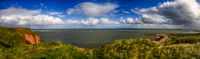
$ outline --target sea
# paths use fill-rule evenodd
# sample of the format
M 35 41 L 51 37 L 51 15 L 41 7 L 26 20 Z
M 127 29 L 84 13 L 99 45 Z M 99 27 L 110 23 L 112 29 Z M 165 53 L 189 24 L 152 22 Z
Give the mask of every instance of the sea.
M 199 33 L 199 32 L 194 30 L 172 29 L 33 29 L 33 31 L 38 33 L 43 41 L 47 42 L 51 42 L 60 41 L 64 43 L 69 43 L 75 45 L 79 47 L 92 48 L 101 46 L 106 44 L 110 44 L 112 41 L 117 40 L 122 40 L 138 38 L 143 38 L 150 35 L 161 34 L 177 34 L 194 33 Z

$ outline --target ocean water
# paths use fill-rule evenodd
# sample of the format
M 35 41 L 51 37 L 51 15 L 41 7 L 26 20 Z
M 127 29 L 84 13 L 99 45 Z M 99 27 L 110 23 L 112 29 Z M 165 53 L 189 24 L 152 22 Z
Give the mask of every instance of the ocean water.
M 109 44 L 110 43 L 114 40 L 121 39 L 126 39 L 137 38 L 141 38 L 145 37 L 149 35 L 159 34 L 163 34 L 178 33 L 196 33 L 195 31 L 189 30 L 152 30 L 154 29 L 148 30 L 131 29 L 34 29 L 36 30 L 32 30 L 38 33 L 40 36 L 42 41 L 43 40 L 44 40 L 48 42 L 59 41 L 66 43 L 70 43 L 76 45 L 80 47 L 85 47 L 89 48 L 101 46 L 105 44 Z

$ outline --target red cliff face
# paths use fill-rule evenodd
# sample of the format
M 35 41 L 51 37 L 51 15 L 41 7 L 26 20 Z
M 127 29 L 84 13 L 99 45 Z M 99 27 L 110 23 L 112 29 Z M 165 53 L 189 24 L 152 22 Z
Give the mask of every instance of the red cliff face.
M 31 44 L 39 44 L 40 42 L 40 37 L 38 35 L 34 34 L 26 34 L 28 33 L 24 34 L 24 39 L 26 43 Z

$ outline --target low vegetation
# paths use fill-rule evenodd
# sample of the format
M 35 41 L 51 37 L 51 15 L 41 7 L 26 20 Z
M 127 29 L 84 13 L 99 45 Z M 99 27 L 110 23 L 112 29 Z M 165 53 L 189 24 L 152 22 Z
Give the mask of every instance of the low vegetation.
M 199 43 L 200 41 L 200 34 L 198 33 L 194 34 L 172 34 L 167 36 L 171 37 L 165 42 L 163 43 L 166 45 L 179 44 L 189 43 L 187 44 Z
M 24 28 L 17 29 L 15 28 L 7 28 L 1 27 L 0 30 L 0 59 L 192 59 L 199 59 L 200 57 L 200 35 L 198 34 L 170 34 L 168 35 L 169 37 L 165 42 L 161 43 L 147 39 L 144 38 L 132 39 L 116 40 L 109 44 L 95 48 L 82 48 L 69 44 L 63 43 L 58 41 L 49 43 L 50 42 L 42 42 L 39 44 L 35 44 L 29 45 L 31 44 L 27 44 L 22 40 L 23 38 L 23 34 L 26 33 L 33 33 L 30 29 Z
M 25 42 L 21 39 L 23 39 L 23 34 L 26 33 L 34 33 L 32 32 L 31 31 L 31 30 L 27 28 L 12 28 L 4 27 L 0 27 L 0 47 L 9 47 L 20 46 L 24 45 Z

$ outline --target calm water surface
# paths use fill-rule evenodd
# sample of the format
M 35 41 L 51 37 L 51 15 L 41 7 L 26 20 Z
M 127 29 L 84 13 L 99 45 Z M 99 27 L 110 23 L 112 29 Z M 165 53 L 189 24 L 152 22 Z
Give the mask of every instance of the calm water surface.
M 160 34 L 165 33 L 163 34 L 170 33 L 195 33 L 194 31 L 186 30 L 127 30 L 123 29 L 123 30 L 118 29 L 108 30 L 99 30 L 101 29 L 97 30 L 93 29 L 94 30 L 90 29 L 55 29 L 51 30 L 47 29 L 43 30 L 39 29 L 41 30 L 37 29 L 39 30 L 34 30 L 32 31 L 38 32 L 41 37 L 41 39 L 47 41 L 51 42 L 56 41 L 61 41 L 67 43 L 71 43 L 76 45 L 80 47 L 95 47 L 99 46 L 112 42 L 113 40 L 120 39 L 125 39 L 136 38 L 140 38 L 144 37 L 148 35 L 154 34 L 158 34 L 158 33 Z

